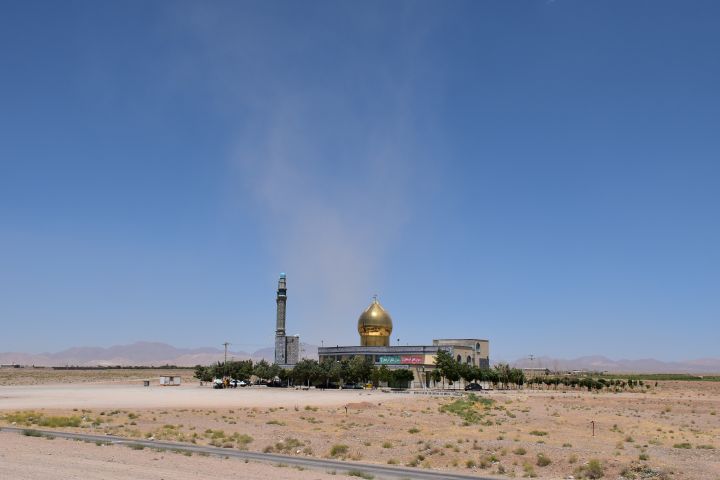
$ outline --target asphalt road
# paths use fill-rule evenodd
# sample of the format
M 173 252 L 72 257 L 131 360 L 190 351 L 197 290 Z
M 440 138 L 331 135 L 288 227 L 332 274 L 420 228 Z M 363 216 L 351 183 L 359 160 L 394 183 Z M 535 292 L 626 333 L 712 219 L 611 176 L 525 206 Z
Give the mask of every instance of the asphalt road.
M 62 438 L 92 442 L 106 442 L 116 445 L 140 445 L 149 448 L 184 451 L 277 464 L 317 469 L 325 471 L 333 470 L 339 473 L 354 471 L 359 471 L 371 474 L 377 478 L 390 479 L 401 479 L 494 480 L 489 477 L 485 477 L 419 469 L 398 467 L 325 459 L 236 450 L 182 443 L 160 441 L 138 440 L 108 435 L 97 435 L 28 428 L 1 427 L 0 431 L 22 434 L 26 430 L 32 430 L 47 435 Z

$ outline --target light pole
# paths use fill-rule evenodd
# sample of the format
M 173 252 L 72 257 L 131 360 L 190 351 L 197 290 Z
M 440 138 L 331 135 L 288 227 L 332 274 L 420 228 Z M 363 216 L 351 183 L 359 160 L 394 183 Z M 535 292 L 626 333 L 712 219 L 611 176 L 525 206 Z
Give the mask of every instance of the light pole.
M 224 347 L 224 363 L 223 367 L 224 377 L 224 381 L 227 376 L 227 351 L 229 344 L 229 342 L 225 342 L 223 343 Z

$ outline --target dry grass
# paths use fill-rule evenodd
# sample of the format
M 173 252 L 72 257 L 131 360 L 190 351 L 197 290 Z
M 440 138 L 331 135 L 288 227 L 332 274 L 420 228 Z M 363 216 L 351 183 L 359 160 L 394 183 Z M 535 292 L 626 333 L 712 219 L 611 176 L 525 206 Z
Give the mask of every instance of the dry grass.
M 674 479 L 711 478 L 716 467 L 714 444 L 720 429 L 712 413 L 720 409 L 720 384 L 707 382 L 660 382 L 660 387 L 644 393 L 530 392 L 494 392 L 451 399 L 408 395 L 384 396 L 370 392 L 358 392 L 354 405 L 363 405 L 345 412 L 346 399 L 333 404 L 326 399 L 342 398 L 338 392 L 298 392 L 282 390 L 272 392 L 277 399 L 286 399 L 283 405 L 244 404 L 238 401 L 232 408 L 109 409 L 21 411 L 7 412 L 2 421 L 13 419 L 34 427 L 38 418 L 85 418 L 78 426 L 59 427 L 138 438 L 150 437 L 225 447 L 301 455 L 352 459 L 381 464 L 394 464 L 461 472 L 469 468 L 511 477 L 565 478 L 569 475 L 591 479 L 601 470 L 605 478 L 617 478 L 624 469 L 630 473 L 640 458 L 654 472 L 674 471 Z M 241 399 L 253 398 L 253 390 L 222 392 L 207 389 L 202 392 L 210 398 L 226 395 Z M 596 432 L 593 438 L 589 420 L 595 420 Z

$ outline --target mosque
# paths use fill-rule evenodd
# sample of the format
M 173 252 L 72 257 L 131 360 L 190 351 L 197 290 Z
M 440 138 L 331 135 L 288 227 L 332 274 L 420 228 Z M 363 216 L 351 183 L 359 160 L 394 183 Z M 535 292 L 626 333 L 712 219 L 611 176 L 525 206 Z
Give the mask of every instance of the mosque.
M 391 337 L 393 330 L 393 322 L 390 315 L 379 302 L 376 295 L 371 303 L 358 317 L 357 328 L 360 338 L 360 346 L 319 347 L 318 352 L 319 360 L 329 359 L 340 361 L 359 356 L 370 359 L 377 366 L 385 365 L 390 369 L 408 369 L 414 372 L 413 387 L 431 386 L 431 373 L 435 368 L 435 358 L 439 350 L 447 351 L 459 362 L 489 369 L 489 341 L 485 339 L 470 338 L 464 339 L 434 339 L 431 345 L 399 345 L 391 346 Z M 277 310 L 276 319 L 275 352 L 275 363 L 285 368 L 291 368 L 299 361 L 300 337 L 286 335 L 286 313 L 287 291 L 286 274 L 282 273 L 279 278 L 276 299 Z
M 390 315 L 375 297 L 371 303 L 358 319 L 357 328 L 360 338 L 360 346 L 322 347 L 318 349 L 319 360 L 330 359 L 338 361 L 360 356 L 370 359 L 376 366 L 385 365 L 391 369 L 408 369 L 414 372 L 413 387 L 431 386 L 431 373 L 435 368 L 435 357 L 439 350 L 445 350 L 460 362 L 489 369 L 489 340 L 471 338 L 463 339 L 434 339 L 431 345 L 391 345 L 391 336 L 393 329 L 393 322 Z

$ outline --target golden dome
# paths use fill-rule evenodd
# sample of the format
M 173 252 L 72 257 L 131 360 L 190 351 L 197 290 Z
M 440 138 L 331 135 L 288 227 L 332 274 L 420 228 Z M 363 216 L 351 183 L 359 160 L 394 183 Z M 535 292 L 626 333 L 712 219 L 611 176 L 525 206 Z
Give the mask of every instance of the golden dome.
M 361 346 L 389 346 L 389 342 L 392 331 L 392 320 L 390 316 L 383 308 L 375 297 L 370 305 L 360 316 L 358 320 L 358 329 L 361 339 Z

